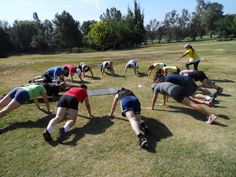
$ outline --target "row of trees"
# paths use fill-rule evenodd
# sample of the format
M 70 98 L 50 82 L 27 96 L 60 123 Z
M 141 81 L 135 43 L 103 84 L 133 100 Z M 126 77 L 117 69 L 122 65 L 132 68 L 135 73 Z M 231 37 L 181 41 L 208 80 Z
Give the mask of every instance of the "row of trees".
M 60 50 L 79 50 L 80 47 L 84 47 L 100 49 L 107 49 L 139 47 L 141 44 L 149 39 L 153 41 L 157 39 L 160 43 L 164 38 L 168 43 L 174 40 L 181 41 L 187 37 L 193 40 L 198 36 L 202 37 L 203 35 L 208 34 L 212 35 L 217 34 L 226 38 L 230 35 L 236 35 L 236 15 L 223 15 L 223 5 L 216 3 L 207 3 L 203 0 L 197 0 L 196 12 L 194 12 L 190 15 L 187 9 L 183 9 L 181 14 L 178 14 L 176 10 L 167 13 L 163 22 L 160 22 L 155 19 L 151 20 L 149 24 L 144 27 L 144 15 L 136 1 L 134 0 L 134 6 L 133 10 L 129 8 L 126 15 L 122 15 L 122 13 L 114 7 L 106 10 L 106 12 L 101 15 L 99 21 L 92 20 L 84 21 L 82 25 L 71 16 L 69 12 L 63 11 L 62 14 L 56 14 L 54 20 L 51 21 L 47 19 L 43 21 L 40 20 L 37 13 L 33 13 L 33 21 L 15 21 L 11 27 L 6 21 L 0 21 L 0 57 L 5 57 L 10 52 L 54 51 L 59 49 Z
M 209 2 L 207 3 L 203 0 L 196 0 L 197 5 L 196 6 L 196 11 L 190 14 L 186 8 L 182 10 L 181 14 L 178 14 L 176 10 L 173 10 L 165 15 L 164 21 L 160 22 L 155 19 L 151 20 L 146 27 L 146 31 L 149 39 L 153 41 L 157 39 L 159 42 L 159 44 L 164 37 L 168 43 L 173 40 L 180 41 L 186 38 L 190 38 L 194 42 L 197 36 L 202 38 L 205 35 L 209 35 L 211 39 L 213 34 L 215 34 L 222 38 L 226 39 L 230 36 L 236 37 L 236 15 L 223 15 L 223 5 L 218 3 L 213 2 L 213 3 Z

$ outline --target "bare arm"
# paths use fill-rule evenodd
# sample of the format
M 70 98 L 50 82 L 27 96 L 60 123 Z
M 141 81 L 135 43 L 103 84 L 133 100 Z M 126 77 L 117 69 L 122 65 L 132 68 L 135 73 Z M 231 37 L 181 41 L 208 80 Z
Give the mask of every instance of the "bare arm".
M 93 73 L 91 68 L 89 69 L 92 77 L 93 77 Z
M 158 94 L 159 93 L 154 93 L 152 98 L 152 102 L 151 109 L 154 110 L 154 107 L 157 100 Z
M 71 82 L 73 82 L 73 75 L 75 74 L 71 73 L 70 75 L 71 77 Z
M 184 54 L 177 58 L 177 60 L 178 60 L 184 57 L 188 54 L 188 52 L 187 50 Z
M 127 71 L 127 66 L 126 65 L 123 75 L 124 77 Z
M 87 109 L 88 113 L 90 117 L 94 117 L 93 116 L 91 112 L 91 109 L 88 97 L 87 97 L 83 100 L 85 101 L 85 105 Z
M 46 107 L 49 114 L 51 112 L 50 108 L 47 94 L 42 94 L 44 101 Z
M 111 111 L 109 115 L 112 116 L 113 116 L 118 102 L 119 101 L 118 94 L 117 94 L 114 99 L 112 105 Z
M 36 107 L 39 109 L 40 109 L 39 102 L 38 104 L 38 99 L 36 98 L 34 98 L 34 102 Z

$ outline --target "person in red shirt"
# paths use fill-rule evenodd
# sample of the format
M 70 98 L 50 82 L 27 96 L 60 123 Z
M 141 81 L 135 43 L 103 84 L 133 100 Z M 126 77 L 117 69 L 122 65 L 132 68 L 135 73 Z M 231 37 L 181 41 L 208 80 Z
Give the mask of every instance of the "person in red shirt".
M 64 94 L 60 99 L 58 103 L 56 116 L 52 119 L 50 121 L 46 129 L 43 134 L 45 141 L 49 142 L 53 142 L 52 141 L 51 133 L 56 124 L 62 121 L 65 116 L 67 111 L 68 111 L 68 120 L 65 124 L 63 128 L 59 128 L 59 134 L 57 138 L 57 142 L 61 143 L 65 140 L 66 136 L 66 132 L 70 131 L 69 130 L 76 122 L 77 117 L 78 113 L 78 108 L 79 102 L 85 102 L 85 105 L 87 109 L 88 113 L 89 116 L 92 117 L 90 105 L 88 98 L 87 90 L 87 86 L 86 85 L 82 85 L 79 87 L 73 87 Z
M 71 78 L 71 82 L 75 81 L 74 80 L 73 77 L 76 72 L 77 74 L 80 79 L 82 83 L 83 81 L 81 76 L 81 72 L 80 68 L 75 67 L 73 64 L 65 64 L 64 67 L 67 67 L 69 69 L 69 73 Z

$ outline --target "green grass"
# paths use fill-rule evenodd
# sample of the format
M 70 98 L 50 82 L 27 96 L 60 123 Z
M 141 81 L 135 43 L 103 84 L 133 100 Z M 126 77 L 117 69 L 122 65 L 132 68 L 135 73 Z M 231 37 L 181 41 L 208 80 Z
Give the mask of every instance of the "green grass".
M 137 176 L 144 177 L 168 176 L 205 177 L 234 177 L 236 173 L 236 143 L 235 139 L 236 121 L 235 105 L 236 87 L 236 66 L 235 62 L 236 56 L 236 41 L 222 42 L 209 41 L 192 43 L 194 47 L 204 59 L 199 66 L 211 79 L 224 88 L 225 95 L 217 97 L 218 104 L 213 108 L 204 107 L 209 111 L 216 114 L 220 117 L 214 125 L 206 125 L 204 116 L 170 99 L 168 106 L 155 105 L 156 110 L 152 111 L 144 109 L 150 106 L 152 93 L 150 88 L 152 81 L 146 77 L 134 77 L 132 70 L 128 70 L 126 78 L 106 76 L 102 78 L 98 67 L 101 62 L 108 59 L 113 60 L 116 73 L 122 75 L 125 63 L 132 57 L 137 58 L 142 73 L 147 73 L 148 65 L 155 62 L 164 62 L 169 65 L 175 65 L 183 69 L 186 58 L 177 62 L 175 59 L 182 54 L 184 43 L 158 45 L 139 49 L 88 53 L 74 54 L 44 55 L 28 55 L 12 57 L 5 59 L 0 59 L 0 93 L 4 93 L 15 87 L 25 84 L 31 77 L 39 75 L 45 70 L 50 67 L 67 63 L 78 64 L 83 61 L 90 63 L 97 79 L 87 78 L 89 89 L 94 89 L 116 87 L 126 87 L 134 91 L 141 101 L 143 117 L 147 122 L 151 130 L 150 143 L 151 152 L 146 151 L 138 148 L 137 140 L 127 120 L 121 116 L 118 105 L 116 112 L 116 118 L 112 120 L 105 117 L 109 112 L 114 95 L 90 97 L 92 111 L 96 118 L 90 119 L 86 117 L 87 113 L 84 105 L 79 105 L 79 113 L 76 125 L 70 132 L 70 137 L 64 144 L 51 146 L 44 142 L 42 134 L 51 118 L 36 109 L 33 104 L 24 105 L 0 119 L 0 176 L 7 177 L 45 176 L 50 177 L 59 176 L 122 177 L 132 177 Z M 64 121 L 53 130 L 53 139 L 57 136 L 58 128 L 62 126 Z M 55 113 L 56 107 L 56 102 L 50 102 Z M 157 105 L 162 103 L 162 97 L 159 97 Z M 141 88 L 136 87 L 141 84 Z

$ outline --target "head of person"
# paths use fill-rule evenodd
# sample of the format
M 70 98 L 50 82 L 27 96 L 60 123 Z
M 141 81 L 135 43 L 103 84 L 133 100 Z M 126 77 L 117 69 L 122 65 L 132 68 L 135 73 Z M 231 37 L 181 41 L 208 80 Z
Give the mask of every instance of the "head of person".
M 82 83 L 79 87 L 84 89 L 87 90 L 87 85 L 83 84 Z
M 192 45 L 188 43 L 185 45 L 184 46 L 185 49 L 190 49 L 191 48 L 192 50 Z
M 63 72 L 63 75 L 67 77 L 69 74 L 69 68 L 67 66 L 63 66 L 62 68 Z
M 148 69 L 148 71 L 155 69 L 155 66 L 154 65 L 150 65 Z

